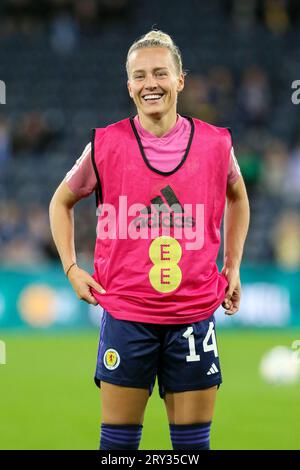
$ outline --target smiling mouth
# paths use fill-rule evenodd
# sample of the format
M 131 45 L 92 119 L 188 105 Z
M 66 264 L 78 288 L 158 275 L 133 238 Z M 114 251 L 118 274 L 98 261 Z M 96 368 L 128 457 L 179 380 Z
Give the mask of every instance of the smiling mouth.
M 142 97 L 144 101 L 149 102 L 157 102 L 161 99 L 164 94 L 157 94 L 151 93 L 153 94 L 149 94 L 145 95 Z

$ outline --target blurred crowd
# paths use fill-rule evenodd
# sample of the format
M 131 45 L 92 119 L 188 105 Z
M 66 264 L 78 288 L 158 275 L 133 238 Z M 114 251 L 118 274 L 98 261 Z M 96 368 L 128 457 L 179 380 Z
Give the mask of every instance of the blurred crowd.
M 223 0 L 222 3 L 224 6 L 226 12 L 231 16 L 234 25 L 238 28 L 243 30 L 252 28 L 257 22 L 262 24 L 271 32 L 277 34 L 283 34 L 289 30 L 292 25 L 297 25 L 299 21 L 300 9 L 299 0 Z
M 185 89 L 179 99 L 179 112 L 183 115 L 190 115 L 216 125 L 232 127 L 234 148 L 250 196 L 252 216 L 252 231 L 265 231 L 259 242 L 264 245 L 258 253 L 264 252 L 263 261 L 275 262 L 284 269 L 298 269 L 300 264 L 300 128 L 296 125 L 288 136 L 275 132 L 271 124 L 278 105 L 274 91 L 273 78 L 264 66 L 250 63 L 237 74 L 228 66 L 220 65 L 210 66 L 202 73 L 192 71 L 187 74 Z M 41 28 L 47 28 L 53 49 L 69 51 L 74 48 L 81 34 L 90 33 L 111 21 L 127 21 L 134 2 L 129 0 L 43 0 L 38 2 L 31 0 L 6 0 L 1 3 L 2 20 L 0 36 L 8 36 L 18 31 L 28 34 Z M 0 185 L 1 194 L 8 195 L 0 201 L 0 263 L 28 264 L 57 259 L 57 254 L 50 236 L 47 207 L 38 200 L 22 202 L 16 199 L 3 187 L 11 182 L 1 180 Z M 8 168 L 15 168 L 25 164 L 28 156 L 38 164 L 51 153 L 59 152 L 67 130 L 67 124 L 50 118 L 47 110 L 31 109 L 23 112 L 16 123 L 2 112 L 0 116 L 0 175 Z M 272 34 L 283 35 L 299 21 L 299 2 L 284 0 L 229 0 L 222 3 L 230 21 L 238 30 L 250 28 L 258 22 Z M 88 211 L 86 201 L 76 210 L 76 219 L 82 222 L 76 226 L 76 244 L 80 259 L 88 262 L 91 258 L 94 246 L 96 221 L 93 200 Z M 256 262 L 261 261 L 261 254 L 256 260 L 252 250 L 246 246 L 245 259 Z M 83 148 L 79 148 L 77 154 L 70 156 L 70 167 L 80 154 Z M 128 114 L 134 110 L 128 97 L 127 108 Z M 257 243 L 255 233 L 249 243 Z M 282 115 L 282 122 L 289 117 Z
M 123 21 L 130 13 L 130 9 L 135 0 L 27 0 L 1 0 L 1 12 L 3 16 L 3 27 L 1 33 L 3 35 L 8 35 L 20 31 L 26 34 L 32 35 L 44 28 L 57 29 L 64 28 L 76 31 L 91 33 L 99 28 L 103 24 L 113 20 L 121 19 Z
M 42 27 L 65 28 L 90 33 L 110 21 L 129 19 L 134 7 L 138 4 L 138 0 L 15 0 L 2 0 L 0 10 L 3 16 L 3 26 L 0 34 L 6 35 L 16 31 L 21 31 L 27 34 L 33 34 Z M 272 32 L 281 34 L 285 32 L 299 20 L 300 8 L 298 0 L 219 0 L 220 5 L 239 29 L 253 28 L 256 22 L 260 22 Z
M 14 200 L 9 200 L 0 203 L 0 264 L 8 266 L 13 265 L 30 267 L 36 265 L 58 260 L 57 252 L 50 235 L 49 226 L 48 211 L 46 207 L 38 203 L 30 202 L 23 207 Z M 79 262 L 85 264 L 90 264 L 94 248 L 94 244 L 96 231 L 95 227 L 96 221 L 95 213 L 81 206 L 76 211 L 75 223 L 77 228 L 76 231 L 76 244 Z

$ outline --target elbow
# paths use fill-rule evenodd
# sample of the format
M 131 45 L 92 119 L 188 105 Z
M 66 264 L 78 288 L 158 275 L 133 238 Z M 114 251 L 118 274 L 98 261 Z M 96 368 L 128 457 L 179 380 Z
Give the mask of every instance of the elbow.
M 50 216 L 53 211 L 57 201 L 57 190 L 56 190 L 51 199 L 49 205 L 49 215 L 50 213 Z
M 51 199 L 49 205 L 48 211 L 49 215 L 50 227 L 51 225 L 51 223 L 54 216 L 55 207 L 56 203 L 56 199 L 55 194 L 54 194 Z
M 66 185 L 63 181 L 58 188 L 56 190 L 51 199 L 49 206 L 49 212 L 50 214 L 54 212 L 57 208 L 61 208 L 71 212 L 74 206 L 80 199 L 81 198 L 77 196 L 70 191 Z

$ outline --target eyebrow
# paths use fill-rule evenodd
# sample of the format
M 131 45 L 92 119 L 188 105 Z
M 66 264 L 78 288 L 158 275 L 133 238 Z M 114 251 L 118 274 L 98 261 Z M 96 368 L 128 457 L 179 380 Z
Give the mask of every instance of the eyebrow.
M 168 70 L 168 67 L 157 67 L 153 69 L 154 71 L 155 72 L 159 70 Z M 133 74 L 138 73 L 144 72 L 146 70 L 141 69 L 139 70 L 135 70 L 132 72 Z

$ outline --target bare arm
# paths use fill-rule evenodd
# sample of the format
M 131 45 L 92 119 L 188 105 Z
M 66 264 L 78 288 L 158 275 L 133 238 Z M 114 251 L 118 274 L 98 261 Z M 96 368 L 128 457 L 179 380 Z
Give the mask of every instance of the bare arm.
M 66 183 L 63 181 L 57 189 L 52 198 L 49 209 L 51 231 L 56 246 L 65 272 L 72 263 L 76 262 L 75 246 L 74 241 L 74 213 L 73 206 L 80 200 L 69 189 Z
M 65 273 L 71 265 L 76 262 L 76 257 L 74 237 L 74 213 L 73 206 L 81 199 L 70 191 L 64 180 L 59 186 L 54 194 L 50 203 L 49 212 L 51 230 L 54 242 L 57 248 Z M 81 269 L 76 264 L 68 271 L 68 278 L 73 288 L 77 295 L 77 297 L 95 305 L 98 303 L 90 291 L 90 287 L 92 287 L 102 294 L 106 291 L 85 271 Z
M 245 240 L 247 235 L 249 225 L 250 215 L 249 203 L 244 182 L 241 176 L 237 182 L 227 187 L 227 200 L 224 219 L 224 265 L 222 271 L 228 279 L 229 284 L 223 306 L 226 310 L 225 314 L 235 314 L 239 309 L 241 292 L 240 277 L 240 266 L 242 258 Z

